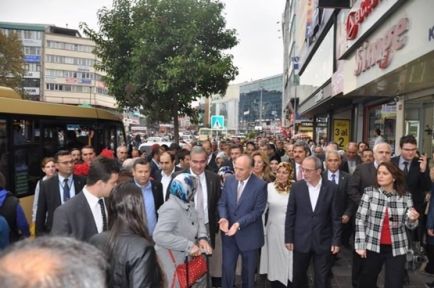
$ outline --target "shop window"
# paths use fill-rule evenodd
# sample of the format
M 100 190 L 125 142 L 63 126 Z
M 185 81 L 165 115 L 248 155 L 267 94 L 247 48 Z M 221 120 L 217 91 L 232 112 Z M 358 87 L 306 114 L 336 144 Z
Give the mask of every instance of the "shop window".
M 395 149 L 396 119 L 396 105 L 395 101 L 390 103 L 384 104 L 367 108 L 367 120 L 368 122 L 366 126 L 368 130 L 364 132 L 367 136 L 370 147 L 373 148 L 377 135 L 376 130 L 378 129 L 383 137 L 385 142 L 389 143 L 392 147 L 392 151 L 396 150 Z

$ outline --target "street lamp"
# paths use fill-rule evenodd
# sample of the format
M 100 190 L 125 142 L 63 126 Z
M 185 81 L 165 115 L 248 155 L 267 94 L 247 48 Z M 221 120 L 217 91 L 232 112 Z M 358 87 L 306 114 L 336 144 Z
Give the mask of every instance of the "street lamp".
M 262 126 L 262 106 L 263 102 L 262 104 L 263 100 L 263 88 L 261 85 L 260 89 L 261 87 L 260 94 L 260 98 L 259 113 L 259 126 L 263 127 Z

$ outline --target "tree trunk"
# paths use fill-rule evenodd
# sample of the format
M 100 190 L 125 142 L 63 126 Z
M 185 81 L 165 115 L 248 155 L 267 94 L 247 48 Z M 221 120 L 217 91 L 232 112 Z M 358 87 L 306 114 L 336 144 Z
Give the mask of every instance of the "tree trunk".
M 179 127 L 178 110 L 178 98 L 176 94 L 174 97 L 174 106 L 172 112 L 173 119 L 174 123 L 174 142 L 178 144 L 179 144 Z

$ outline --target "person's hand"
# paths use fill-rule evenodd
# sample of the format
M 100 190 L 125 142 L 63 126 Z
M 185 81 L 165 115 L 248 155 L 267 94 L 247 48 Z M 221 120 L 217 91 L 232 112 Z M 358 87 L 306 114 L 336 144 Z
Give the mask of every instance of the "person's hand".
M 416 221 L 419 217 L 419 213 L 412 207 L 408 209 L 407 214 L 408 218 L 412 221 Z
M 422 154 L 419 158 L 420 168 L 420 172 L 424 173 L 426 171 L 427 165 L 427 156 L 424 154 Z
M 366 249 L 356 249 L 356 253 L 362 258 L 366 258 L 367 256 L 367 254 Z
M 339 253 L 340 249 L 340 247 L 335 245 L 332 245 L 331 248 L 331 252 L 332 254 L 336 254 Z
M 427 229 L 427 232 L 429 236 L 434 237 L 434 229 Z
M 208 255 L 212 254 L 212 249 L 208 242 L 208 241 L 204 240 L 206 239 L 202 239 L 199 241 L 199 245 L 200 249 L 202 252 L 207 254 Z
M 227 233 L 229 228 L 229 223 L 227 219 L 223 218 L 222 218 L 218 221 L 219 227 L 219 228 L 222 232 Z
M 344 214 L 343 216 L 342 214 L 341 221 L 344 225 L 345 224 L 349 222 L 350 218 L 349 216 Z
M 293 243 L 286 243 L 285 246 L 288 251 L 293 251 L 294 250 L 294 246 Z
M 197 256 L 201 255 L 201 251 L 199 247 L 196 245 L 194 243 L 189 252 L 189 254 L 192 256 Z
M 232 225 L 229 230 L 226 234 L 228 236 L 232 236 L 236 234 L 238 230 L 240 225 L 239 224 L 237 221 L 236 223 L 232 224 Z

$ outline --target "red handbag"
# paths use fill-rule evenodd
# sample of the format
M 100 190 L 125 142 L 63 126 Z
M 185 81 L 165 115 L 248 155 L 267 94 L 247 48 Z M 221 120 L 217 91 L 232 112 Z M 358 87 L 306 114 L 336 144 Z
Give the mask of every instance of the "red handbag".
M 186 260 L 184 264 L 180 264 L 176 266 L 176 262 L 173 254 L 171 250 L 168 250 L 170 256 L 172 260 L 175 265 L 175 270 L 171 287 L 175 287 L 175 282 L 177 277 L 180 288 L 187 288 L 192 286 L 198 280 L 207 273 L 208 269 L 207 270 L 207 265 L 205 257 L 201 255 L 200 256 L 192 257 L 190 261 L 188 261 L 188 256 L 186 256 Z

